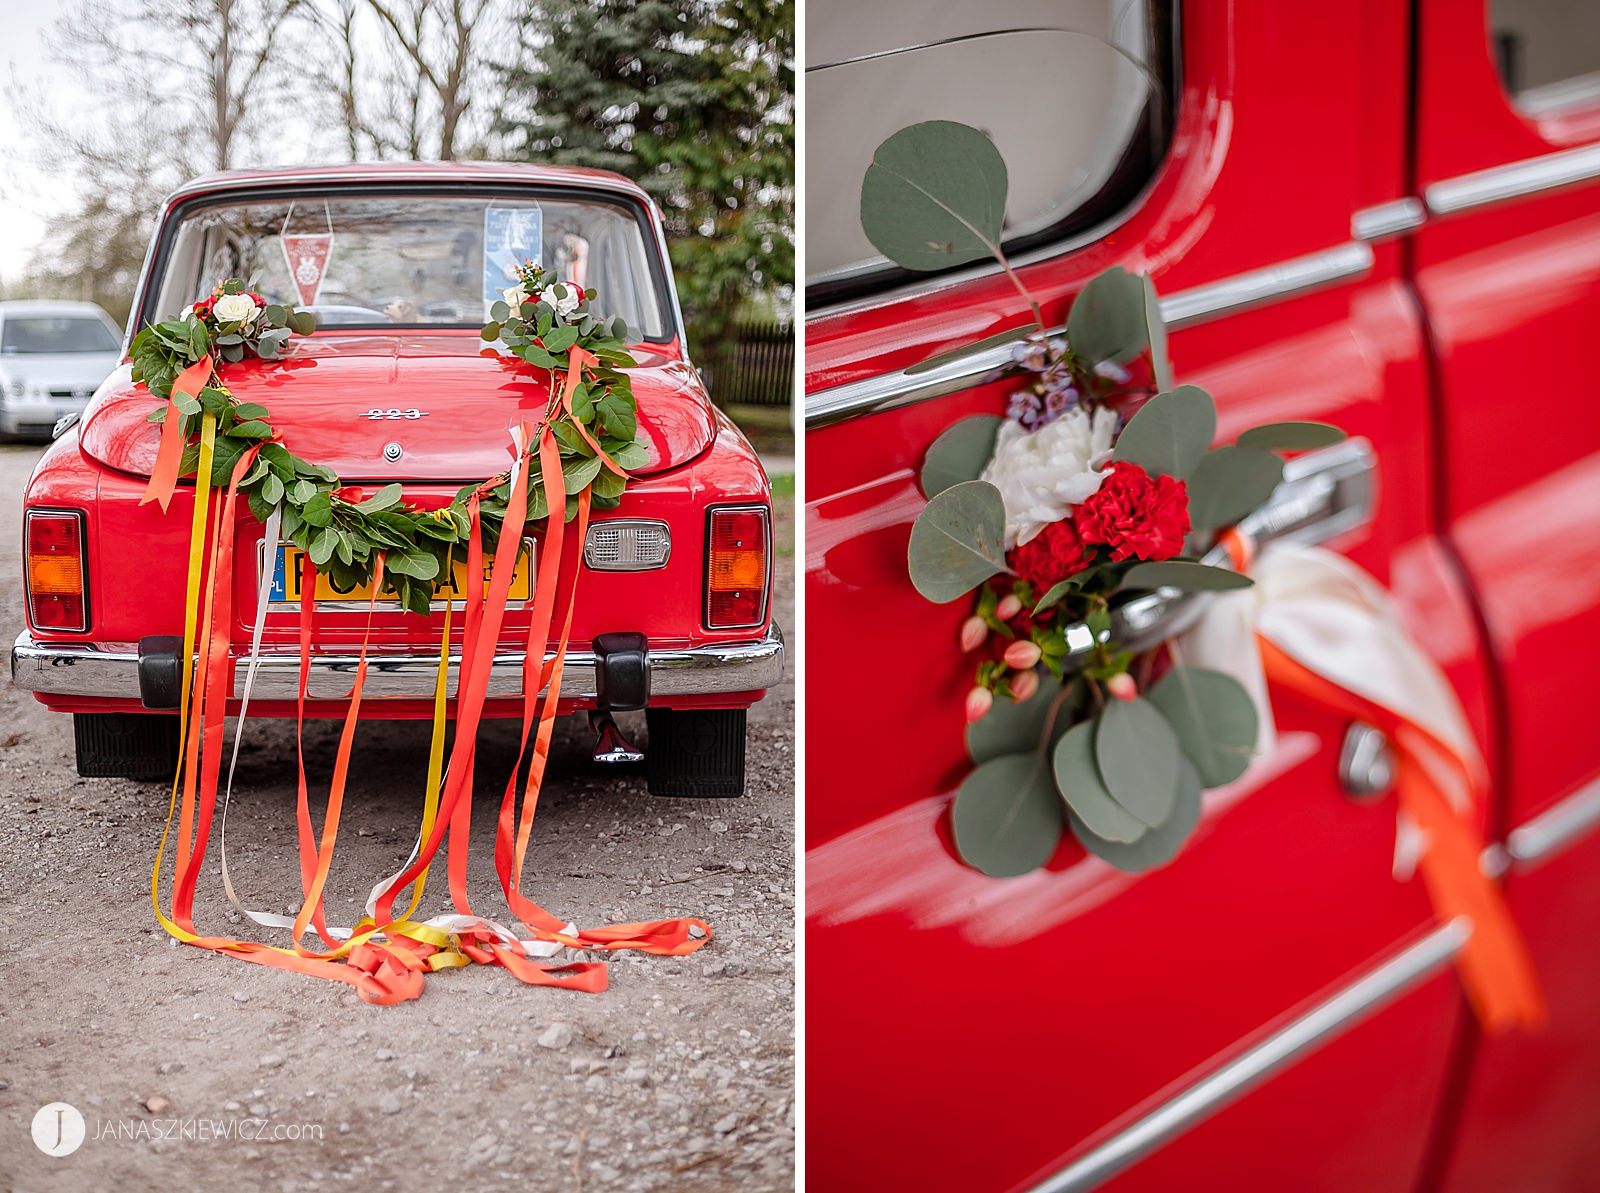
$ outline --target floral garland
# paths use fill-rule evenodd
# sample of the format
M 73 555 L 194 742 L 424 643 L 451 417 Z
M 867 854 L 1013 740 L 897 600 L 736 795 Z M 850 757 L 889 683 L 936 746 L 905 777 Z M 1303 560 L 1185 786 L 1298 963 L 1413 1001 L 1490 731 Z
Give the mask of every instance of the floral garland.
M 495 547 L 511 493 L 511 472 L 463 487 L 443 509 L 420 509 L 403 500 L 398 482 L 383 486 L 369 496 L 343 485 L 333 469 L 301 459 L 284 446 L 265 405 L 237 401 L 220 378 L 220 366 L 252 356 L 276 360 L 289 336 L 314 331 L 313 315 L 268 302 L 230 278 L 177 319 L 146 326 L 131 343 L 132 376 L 168 402 L 150 414 L 150 422 L 164 424 L 163 451 L 174 448 L 169 481 L 195 472 L 201 451 L 194 439 L 204 412 L 216 419 L 211 483 L 226 487 L 241 454 L 259 447 L 257 460 L 238 484 L 256 518 L 265 523 L 275 508 L 281 511 L 282 532 L 344 591 L 372 583 L 377 556 L 384 555 L 382 590 L 395 593 L 402 607 L 421 616 L 430 613 L 435 583 L 450 559 L 463 560 L 471 529 L 466 504 L 478 492 L 485 551 Z M 500 342 L 524 363 L 549 374 L 550 400 L 545 412 L 559 447 L 564 480 L 563 518 L 576 516 L 579 492 L 589 487 L 595 508 L 616 507 L 626 486 L 625 471 L 646 462 L 645 448 L 637 439 L 636 405 L 625 369 L 637 364 L 626 349 L 627 325 L 620 317 L 604 322 L 589 307 L 597 293 L 566 282 L 547 282 L 543 269 L 529 261 L 518 270 L 519 282 L 492 306 L 482 339 Z M 527 518 L 548 518 L 551 504 L 537 468 L 529 476 Z M 563 394 L 560 379 L 570 360 L 582 361 L 582 376 Z
M 931 444 L 920 477 L 928 503 L 913 524 L 908 551 L 909 578 L 924 598 L 946 604 L 977 592 L 974 610 L 959 627 L 959 648 L 981 654 L 966 702 L 967 748 L 975 767 L 959 787 L 952 808 L 953 839 L 963 860 L 992 876 L 1021 874 L 1047 863 L 1068 828 L 1086 850 L 1132 872 L 1162 865 L 1176 855 L 1198 821 L 1201 791 L 1237 779 L 1247 766 L 1258 736 L 1258 713 L 1244 686 L 1221 672 L 1184 665 L 1173 642 L 1131 646 L 1117 639 L 1115 615 L 1130 602 L 1166 588 L 1195 593 L 1247 587 L 1250 578 L 1199 557 L 1269 497 L 1284 475 L 1279 453 L 1338 443 L 1344 432 L 1321 423 L 1281 423 L 1252 428 L 1230 445 L 1212 448 L 1217 416 L 1211 395 L 1192 385 L 1174 386 L 1156 294 L 1149 280 L 1113 267 L 1090 281 L 1071 306 L 1064 335 L 1048 335 L 1042 313 L 999 249 L 1006 188 L 1005 166 L 985 134 L 962 124 L 931 122 L 904 129 L 881 144 L 862 187 L 863 228 L 879 251 L 907 269 L 935 269 L 993 256 L 1034 311 L 1034 321 L 938 359 L 1011 344 L 1014 365 L 1031 377 L 1009 399 L 1006 418 L 983 414 L 958 420 Z

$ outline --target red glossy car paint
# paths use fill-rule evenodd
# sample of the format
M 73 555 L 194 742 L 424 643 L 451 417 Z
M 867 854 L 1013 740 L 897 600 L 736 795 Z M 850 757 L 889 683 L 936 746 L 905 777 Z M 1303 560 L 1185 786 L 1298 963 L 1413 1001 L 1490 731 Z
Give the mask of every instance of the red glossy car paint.
M 945 825 L 949 795 L 966 769 L 960 726 L 969 664 L 954 647 L 965 605 L 928 606 L 905 578 L 905 541 L 922 501 L 915 478 L 928 443 L 959 415 L 1003 409 L 1004 381 L 941 397 L 910 393 L 817 420 L 807 435 L 806 578 L 810 657 L 807 776 L 807 1171 L 816 1189 L 1025 1190 L 1083 1163 L 1113 1162 L 1070 1188 L 1279 1190 L 1576 1189 L 1600 1166 L 1600 1137 L 1586 1126 L 1600 1097 L 1600 970 L 1592 841 L 1507 884 L 1552 1000 L 1550 1033 L 1482 1044 L 1448 969 L 1432 968 L 1286 1062 L 1207 1101 L 1193 1093 L 1260 1044 L 1277 1046 L 1305 1026 L 1308 1009 L 1349 993 L 1436 928 L 1419 883 L 1396 880 L 1394 799 L 1353 800 L 1338 782 L 1341 718 L 1276 691 L 1281 744 L 1235 785 L 1209 794 L 1197 835 L 1165 870 L 1128 877 L 1065 843 L 1045 872 L 989 880 L 955 861 Z M 1253 422 L 1301 418 L 1333 421 L 1375 447 L 1379 498 L 1374 517 L 1330 542 L 1391 588 L 1410 630 L 1446 671 L 1500 780 L 1480 820 L 1497 837 L 1600 777 L 1600 746 L 1584 722 L 1600 633 L 1600 429 L 1585 344 L 1600 300 L 1600 186 L 1459 216 L 1421 208 L 1428 183 L 1600 137 L 1600 113 L 1533 128 L 1510 109 L 1490 66 L 1481 2 L 1420 0 L 1421 76 L 1413 97 L 1411 12 L 1385 0 L 1330 6 L 1194 1 L 1182 4 L 1176 133 L 1158 177 L 1112 230 L 1062 247 L 1020 270 L 1054 326 L 1086 280 L 1111 264 L 1152 274 L 1159 291 L 1207 309 L 1172 333 L 1176 373 L 1216 395 L 1222 440 Z M 1028 319 L 1026 308 L 999 273 L 974 270 L 809 316 L 806 387 L 813 401 Z M 888 640 L 906 672 L 890 697 L 845 669 Z M 1421 227 L 1376 234 L 1362 217 L 1408 197 Z M 1269 266 L 1273 283 L 1233 306 L 1220 297 Z M 1151 1142 L 1138 1132 L 1199 1103 L 1202 1110 Z M 1507 367 L 1536 374 L 1537 401 L 1506 380 Z M 1317 285 L 1284 283 L 1307 263 L 1329 271 Z M 817 748 L 849 734 L 861 749 Z
M 250 361 L 224 366 L 223 376 L 238 399 L 263 403 L 290 451 L 340 472 L 346 483 L 371 490 L 392 480 L 404 480 L 407 500 L 444 506 L 463 484 L 493 475 L 511 466 L 510 427 L 545 410 L 547 388 L 464 328 L 327 329 L 291 341 L 281 361 Z M 643 632 L 652 650 L 692 656 L 778 641 L 770 618 L 736 629 L 712 628 L 705 618 L 708 514 L 716 506 L 769 507 L 769 483 L 753 449 L 729 420 L 713 407 L 686 355 L 674 314 L 666 340 L 636 344 L 632 379 L 649 462 L 637 471 L 619 508 L 597 512 L 596 519 L 646 519 L 666 524 L 672 547 L 665 566 L 639 571 L 598 571 L 579 561 L 583 545 L 569 533 L 563 571 L 580 585 L 571 638 L 576 649 L 609 632 Z M 80 422 L 47 449 L 27 487 L 24 507 L 86 510 L 90 623 L 81 634 L 28 625 L 31 648 L 125 650 L 145 635 L 181 634 L 193 486 L 182 484 L 168 512 L 141 502 L 160 430 L 145 420 L 156 403 L 124 366 L 101 388 Z M 369 193 L 495 185 L 497 194 L 516 196 L 521 188 L 592 193 L 596 187 L 636 209 L 655 235 L 647 247 L 665 261 L 658 222 L 642 191 L 615 176 L 590 171 L 465 165 L 316 168 L 291 173 L 243 172 L 192 185 L 169 202 L 162 218 L 171 222 L 177 202 L 242 192 L 287 199 L 337 186 Z M 233 637 L 235 658 L 247 653 L 255 616 L 262 527 L 242 505 L 234 532 L 239 558 Z M 438 656 L 443 605 L 428 619 L 379 606 L 370 639 L 379 653 Z M 759 699 L 768 682 L 739 684 L 754 671 L 735 669 L 686 691 L 668 687 L 652 696 L 652 708 L 742 708 Z M 348 651 L 360 643 L 367 620 L 365 604 L 320 608 L 313 653 Z M 140 712 L 138 687 L 121 696 L 88 695 L 56 686 L 36 693 L 51 708 L 75 713 Z M 428 693 L 385 697 L 369 688 L 362 715 L 403 718 L 432 715 Z M 282 605 L 267 615 L 262 650 L 297 652 L 296 612 Z M 528 614 L 514 604 L 505 621 L 504 649 L 520 651 Z M 253 699 L 252 714 L 294 715 L 293 702 Z M 343 715 L 343 699 L 314 699 L 311 715 Z M 489 715 L 520 714 L 521 698 L 491 699 Z M 595 706 L 594 694 L 563 697 L 562 711 Z M 392 419 L 371 414 L 421 408 L 426 417 Z M 398 464 L 384 459 L 390 442 L 402 449 Z M 146 277 L 140 294 L 154 294 L 160 278 Z

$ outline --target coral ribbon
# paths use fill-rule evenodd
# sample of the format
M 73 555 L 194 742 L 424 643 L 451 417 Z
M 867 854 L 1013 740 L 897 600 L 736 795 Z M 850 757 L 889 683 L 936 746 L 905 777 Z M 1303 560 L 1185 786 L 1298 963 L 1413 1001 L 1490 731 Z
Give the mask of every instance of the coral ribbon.
M 156 462 L 139 505 L 155 500 L 166 513 L 178 480 L 184 443 L 182 428 L 185 420 L 175 403 L 178 396 L 196 397 L 210 383 L 213 367 L 211 358 L 207 356 L 183 370 L 171 385 Z
M 1480 807 L 1482 794 L 1472 781 L 1475 768 L 1440 738 L 1394 711 L 1342 688 L 1297 662 L 1265 636 L 1257 638 L 1268 679 L 1384 732 L 1392 744 L 1398 763 L 1395 788 L 1401 810 L 1415 822 L 1426 840 L 1418 864 L 1436 914 L 1442 923 L 1463 915 L 1472 923 L 1472 932 L 1456 962 L 1465 992 L 1483 1027 L 1491 1033 L 1513 1027 L 1536 1028 L 1545 1022 L 1546 1008 L 1528 951 L 1499 887 L 1481 869 L 1483 842 L 1469 818 L 1472 808 Z M 1440 763 L 1455 769 L 1476 797 L 1467 808 L 1455 808 L 1440 784 L 1435 772 Z
M 676 956 L 697 950 L 711 935 L 703 920 L 675 919 L 577 930 L 522 896 L 521 877 L 550 745 L 574 610 L 577 576 L 570 584 L 555 653 L 547 662 L 543 650 L 553 628 L 565 537 L 564 480 L 559 451 L 550 422 L 520 429 L 510 500 L 485 593 L 480 497 L 469 498 L 471 526 L 455 746 L 441 786 L 451 615 L 447 606 L 435 692 L 433 738 L 419 844 L 410 863 L 375 889 L 366 915 L 343 941 L 324 921 L 323 895 L 333 858 L 366 671 L 372 612 L 383 573 L 382 556 L 376 562 L 372 597 L 320 835 L 311 821 L 302 742 L 314 619 L 315 570 L 307 559 L 300 606 L 300 668 L 297 716 L 297 823 L 303 896 L 289 948 L 197 934 L 193 922 L 193 898 L 208 839 L 219 777 L 227 703 L 232 691 L 231 633 L 235 515 L 239 484 L 253 463 L 260 445 L 240 455 L 220 503 L 212 499 L 215 417 L 204 411 L 189 558 L 179 730 L 185 747 L 152 875 L 151 894 L 158 918 L 169 934 L 186 943 L 249 961 L 348 983 L 367 1001 L 385 1005 L 418 997 L 426 972 L 475 962 L 500 965 L 526 983 L 597 992 L 606 988 L 605 965 L 594 962 L 542 963 L 531 958 L 561 947 L 605 950 L 630 948 Z M 465 887 L 475 740 L 520 550 L 535 455 L 551 512 L 540 547 L 524 664 L 522 746 L 501 806 L 495 849 L 496 868 L 509 905 L 534 938 L 526 941 L 471 912 Z M 458 914 L 421 922 L 412 920 L 430 864 L 447 835 L 450 889 Z M 182 790 L 170 918 L 160 903 L 162 860 Z M 584 364 L 594 358 L 574 347 L 559 408 L 566 412 Z M 514 815 L 516 778 L 532 735 L 533 751 L 519 817 Z M 593 496 L 587 485 L 577 496 L 577 539 L 583 541 Z M 320 953 L 303 946 L 300 938 L 313 926 L 329 949 Z M 414 884 L 409 908 L 396 919 L 392 906 L 401 891 Z M 146 497 L 162 498 L 154 473 Z M 207 534 L 213 507 L 220 505 L 214 533 Z M 169 408 L 169 429 L 183 421 Z
M 1259 649 L 1260 672 L 1269 680 L 1386 734 L 1397 760 L 1395 788 L 1401 816 L 1419 829 L 1423 844 L 1417 864 L 1439 921 L 1466 917 L 1473 929 L 1456 962 L 1468 1000 L 1485 1030 L 1532 1029 L 1545 1022 L 1546 1009 L 1530 955 L 1498 885 L 1481 868 L 1483 841 L 1473 818 L 1489 799 L 1487 774 L 1447 682 L 1400 626 L 1381 587 L 1346 560 L 1315 549 L 1270 545 L 1257 564 L 1254 542 L 1234 530 L 1218 538 L 1238 570 L 1254 573 L 1258 587 L 1234 598 L 1249 609 L 1246 624 Z M 1249 638 L 1230 639 L 1229 615 L 1218 602 L 1190 634 L 1203 646 L 1208 635 L 1241 657 L 1247 653 Z

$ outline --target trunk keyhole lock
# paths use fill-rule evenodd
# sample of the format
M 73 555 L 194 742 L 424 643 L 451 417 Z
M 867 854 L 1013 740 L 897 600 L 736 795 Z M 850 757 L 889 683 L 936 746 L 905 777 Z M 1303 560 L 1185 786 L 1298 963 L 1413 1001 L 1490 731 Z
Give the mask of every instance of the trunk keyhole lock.
M 396 442 L 388 442 L 383 449 L 383 455 L 386 460 L 391 463 L 397 462 L 401 457 L 403 453 L 401 445 Z

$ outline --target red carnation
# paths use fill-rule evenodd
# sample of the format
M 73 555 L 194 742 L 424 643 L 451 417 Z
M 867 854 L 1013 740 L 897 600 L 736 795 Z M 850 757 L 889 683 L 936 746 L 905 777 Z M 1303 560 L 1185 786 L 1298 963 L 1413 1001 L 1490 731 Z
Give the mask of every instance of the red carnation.
M 1183 481 L 1165 475 L 1154 477 L 1132 462 L 1116 461 L 1097 492 L 1079 506 L 1075 515 L 1076 528 L 1084 543 L 1108 545 L 1113 561 L 1135 558 L 1145 560 L 1165 560 L 1180 553 L 1190 526 L 1186 486 Z
M 1031 583 L 1039 597 L 1056 583 L 1084 569 L 1087 565 L 1085 542 L 1070 519 L 1049 524 L 1028 542 L 1015 547 L 1007 556 L 1007 562 L 1019 579 Z

